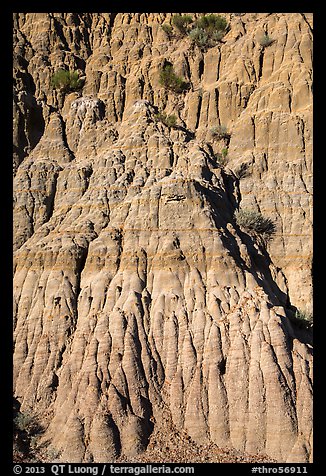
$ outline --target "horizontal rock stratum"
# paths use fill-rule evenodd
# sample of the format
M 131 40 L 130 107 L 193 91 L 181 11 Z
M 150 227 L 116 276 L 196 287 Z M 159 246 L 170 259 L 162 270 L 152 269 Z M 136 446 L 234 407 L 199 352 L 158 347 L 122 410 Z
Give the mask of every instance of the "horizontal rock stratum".
M 173 24 L 173 14 L 19 13 L 14 15 L 14 389 L 22 411 L 33 414 L 43 429 L 40 440 L 59 461 L 78 462 L 133 461 L 153 450 L 153 434 L 168 441 L 173 431 L 183 436 L 184 445 L 208 445 L 281 462 L 312 462 L 312 352 L 311 329 L 301 328 L 294 316 L 297 311 L 312 312 L 312 15 L 308 13 L 221 14 L 229 24 L 224 36 L 212 46 L 200 47 L 175 28 L 170 36 L 161 24 Z M 266 240 L 238 225 L 234 215 L 237 209 L 252 209 L 274 221 L 276 229 L 272 240 Z M 78 92 L 53 89 L 52 77 L 59 68 L 77 72 L 82 81 Z M 159 73 L 167 62 L 173 65 L 175 73 L 187 82 L 187 88 L 179 93 L 162 86 Z M 161 117 L 176 116 L 176 125 L 169 128 Z M 261 40 L 263 34 L 272 40 L 266 47 Z M 194 21 L 203 14 L 191 14 Z

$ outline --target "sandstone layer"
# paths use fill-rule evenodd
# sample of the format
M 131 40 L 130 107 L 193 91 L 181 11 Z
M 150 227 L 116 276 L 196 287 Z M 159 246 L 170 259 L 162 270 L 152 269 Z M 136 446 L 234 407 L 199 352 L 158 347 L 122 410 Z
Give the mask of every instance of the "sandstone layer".
M 132 459 L 147 449 L 152 434 L 166 427 L 167 415 L 172 425 L 199 445 L 211 445 L 288 462 L 312 462 L 312 354 L 311 331 L 299 328 L 291 317 L 296 309 L 312 311 L 312 14 L 223 14 L 231 27 L 220 43 L 204 51 L 191 43 L 188 37 L 169 37 L 160 25 L 171 22 L 172 14 L 108 14 L 14 14 L 14 222 L 15 275 L 14 280 L 14 371 L 15 395 L 25 411 L 33 412 L 44 427 L 43 441 L 62 462 L 112 461 L 120 457 Z M 276 223 L 275 237 L 267 244 L 238 226 L 233 215 L 239 207 L 255 209 Z M 84 83 L 81 92 L 64 93 L 52 88 L 51 77 L 61 67 L 79 71 Z M 188 90 L 178 95 L 159 84 L 160 69 L 169 60 L 176 70 L 189 84 Z M 169 128 L 157 119 L 157 112 L 177 115 L 177 127 Z M 224 126 L 231 136 L 219 140 L 211 133 L 214 126 Z M 274 41 L 267 47 L 261 46 L 259 38 L 266 32 Z M 228 163 L 221 166 L 220 153 L 228 147 Z

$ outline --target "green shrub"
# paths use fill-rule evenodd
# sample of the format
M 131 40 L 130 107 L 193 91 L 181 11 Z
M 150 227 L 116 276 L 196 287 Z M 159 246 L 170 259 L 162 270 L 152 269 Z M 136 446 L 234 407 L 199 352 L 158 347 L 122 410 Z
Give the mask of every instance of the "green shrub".
M 75 91 L 81 89 L 82 83 L 80 79 L 77 71 L 68 71 L 60 69 L 52 76 L 52 84 L 53 88 L 58 89 L 65 92 Z
M 208 42 L 208 35 L 205 31 L 204 29 L 196 27 L 188 33 L 189 37 L 197 46 L 202 47 L 206 46 Z
M 258 234 L 264 235 L 266 238 L 270 237 L 275 233 L 276 227 L 273 221 L 269 218 L 264 217 L 261 213 L 253 210 L 244 209 L 240 209 L 235 212 L 235 217 L 237 225 L 244 228 L 249 232 L 254 232 Z
M 182 34 L 186 34 L 188 25 L 193 22 L 193 20 L 191 16 L 186 14 L 184 15 L 177 14 L 172 17 L 172 23 Z
M 207 33 L 212 34 L 213 32 L 220 31 L 226 31 L 228 25 L 227 22 L 224 17 L 214 14 L 207 14 L 209 15 L 204 15 L 199 18 L 196 23 L 196 26 L 205 30 Z
M 169 115 L 169 116 L 163 113 L 158 113 L 155 115 L 155 119 L 161 122 L 166 126 L 170 128 L 176 127 L 177 121 L 177 119 L 175 115 Z
M 225 158 L 226 158 L 228 154 L 228 150 L 227 148 L 223 148 L 221 151 L 222 157 Z
M 273 43 L 274 40 L 271 38 L 270 38 L 268 34 L 264 34 L 263 36 L 258 39 L 260 45 L 265 48 L 266 47 Z
M 174 71 L 173 66 L 172 64 L 166 64 L 160 72 L 160 84 L 166 88 L 171 90 L 177 93 L 180 93 L 184 91 L 188 88 L 188 83 L 187 83 L 181 78 L 176 75 Z
M 223 30 L 219 30 L 217 31 L 213 31 L 211 35 L 210 34 L 211 43 L 213 43 L 213 44 L 221 40 L 225 34 L 225 31 Z
M 228 27 L 228 23 L 222 16 L 213 14 L 207 14 L 209 15 L 204 15 L 197 19 L 194 25 L 195 26 L 188 34 L 191 40 L 198 46 L 202 48 L 216 45 L 216 43 L 222 39 L 226 32 Z
M 26 413 L 24 413 L 18 412 L 17 416 L 14 418 L 14 422 L 15 428 L 21 431 L 25 431 L 30 428 L 33 424 L 34 421 L 32 416 Z
M 173 30 L 172 26 L 167 23 L 162 24 L 161 26 L 163 30 L 168 36 L 170 38 L 172 36 Z
M 50 463 L 51 462 L 55 462 L 60 456 L 61 452 L 56 449 L 53 447 L 48 447 L 46 451 L 46 456 Z
M 218 161 L 220 165 L 224 167 L 227 164 L 228 160 L 228 150 L 227 148 L 223 148 L 220 154 L 218 154 Z

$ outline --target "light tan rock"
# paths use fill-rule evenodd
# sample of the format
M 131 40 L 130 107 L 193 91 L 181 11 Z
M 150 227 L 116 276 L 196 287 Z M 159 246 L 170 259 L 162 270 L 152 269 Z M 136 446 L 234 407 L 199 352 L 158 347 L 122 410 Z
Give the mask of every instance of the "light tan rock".
M 230 29 L 223 41 L 205 52 L 190 44 L 189 38 L 168 40 L 160 24 L 171 21 L 171 14 L 58 14 L 26 14 L 15 14 L 15 53 L 26 59 L 28 66 L 20 59 L 15 70 L 15 188 L 14 367 L 15 394 L 25 410 L 33 411 L 46 428 L 43 440 L 56 449 L 62 462 L 102 462 L 124 457 L 131 460 L 151 446 L 151 435 L 162 431 L 167 437 L 166 420 L 198 444 L 216 445 L 285 462 L 307 462 L 312 460 L 312 373 L 311 332 L 300 328 L 290 320 L 294 308 L 311 310 L 312 204 L 312 163 L 311 14 L 227 14 Z M 276 222 L 277 232 L 267 246 L 238 227 L 233 216 L 238 207 L 257 209 Z M 63 94 L 51 88 L 51 77 L 62 63 L 72 69 L 80 69 L 86 77 L 82 91 Z M 172 61 L 178 74 L 190 82 L 189 90 L 179 95 L 164 89 L 158 79 L 164 60 Z M 21 99 L 24 91 L 40 103 L 45 129 L 31 138 L 27 103 Z M 176 115 L 178 127 L 169 128 L 156 118 L 157 111 Z M 213 126 L 224 125 L 231 137 L 218 140 L 212 134 Z M 265 30 L 275 41 L 264 49 L 258 41 Z M 228 147 L 227 166 L 219 165 L 218 154 Z M 29 74 L 36 89 L 31 88 L 26 79 Z

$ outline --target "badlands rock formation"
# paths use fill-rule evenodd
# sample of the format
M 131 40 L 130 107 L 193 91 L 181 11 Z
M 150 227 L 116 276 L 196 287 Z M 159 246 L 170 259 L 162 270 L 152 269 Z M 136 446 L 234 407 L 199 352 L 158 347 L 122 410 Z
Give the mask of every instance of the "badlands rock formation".
M 312 312 L 312 14 L 223 14 L 231 27 L 220 43 L 203 51 L 187 38 L 169 37 L 160 25 L 171 22 L 172 13 L 14 14 L 14 342 L 14 386 L 22 411 L 35 414 L 44 429 L 41 440 L 63 462 L 111 461 L 119 457 L 132 458 L 146 450 L 153 433 L 169 424 L 197 444 L 212 444 L 250 454 L 266 455 L 280 462 L 312 462 L 312 351 L 310 330 L 300 329 L 292 318 L 296 309 Z M 266 243 L 237 226 L 233 213 L 240 207 L 257 210 L 277 224 L 274 239 Z M 51 77 L 61 67 L 78 71 L 84 82 L 81 91 L 68 93 L 52 89 Z M 168 60 L 189 84 L 188 90 L 178 95 L 159 84 L 160 69 Z M 156 119 L 157 112 L 177 115 L 177 127 L 171 129 Z M 218 140 L 212 133 L 213 127 L 224 126 L 231 137 Z M 263 48 L 259 40 L 265 32 L 275 41 Z M 227 164 L 222 166 L 218 159 L 223 148 L 228 148 Z

